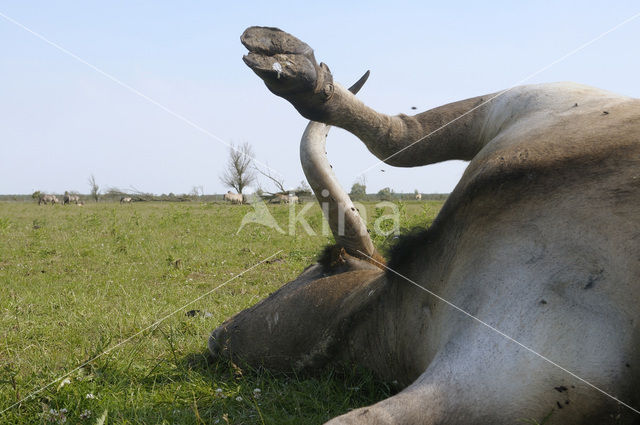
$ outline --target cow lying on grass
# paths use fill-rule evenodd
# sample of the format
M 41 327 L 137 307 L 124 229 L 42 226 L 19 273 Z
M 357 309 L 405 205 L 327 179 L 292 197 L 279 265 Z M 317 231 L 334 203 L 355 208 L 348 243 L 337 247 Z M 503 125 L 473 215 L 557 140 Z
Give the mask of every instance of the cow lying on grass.
M 399 394 L 331 420 L 329 424 L 515 424 L 525 419 L 546 420 L 544 424 L 640 424 L 640 100 L 572 83 L 526 86 L 452 103 L 412 116 L 388 116 L 372 110 L 334 80 L 327 66 L 316 62 L 311 47 L 277 28 L 251 27 L 242 35 L 242 42 L 250 51 L 243 59 L 273 93 L 288 100 L 310 123 L 302 139 L 301 154 L 303 169 L 320 203 L 329 204 L 325 212 L 339 247 L 328 250 L 323 261 L 306 269 L 300 276 L 258 304 L 230 318 L 213 332 L 208 347 L 215 354 L 278 370 L 311 370 L 336 362 L 358 363 L 405 387 Z M 363 221 L 338 183 L 325 156 L 324 141 L 330 124 L 339 126 L 357 135 L 373 154 L 391 166 L 414 167 L 455 159 L 471 162 L 431 228 L 404 238 L 385 262 L 375 250 Z

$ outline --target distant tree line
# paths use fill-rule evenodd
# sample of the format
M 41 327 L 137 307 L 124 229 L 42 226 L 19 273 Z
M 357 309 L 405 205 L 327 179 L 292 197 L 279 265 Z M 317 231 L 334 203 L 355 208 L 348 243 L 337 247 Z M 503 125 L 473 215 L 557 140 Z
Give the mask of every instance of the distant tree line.
M 289 194 L 297 196 L 301 202 L 314 200 L 313 193 L 304 180 L 295 188 L 287 189 L 283 178 L 275 174 L 271 168 L 267 166 L 263 169 L 254 164 L 253 151 L 248 142 L 237 146 L 231 145 L 229 152 L 229 157 L 225 170 L 220 176 L 220 181 L 227 186 L 242 194 L 247 187 L 255 184 L 256 189 L 255 194 L 266 200 L 276 199 L 280 196 Z M 100 199 L 105 201 L 114 202 L 129 198 L 131 202 L 151 202 L 155 201 L 174 202 L 184 202 L 197 200 L 204 202 L 223 202 L 223 194 L 217 195 L 205 195 L 202 186 L 194 186 L 190 193 L 178 194 L 171 193 L 158 195 L 140 191 L 132 187 L 126 191 L 112 186 L 102 193 L 95 177 L 92 173 L 88 179 L 89 194 L 83 196 L 74 191 L 68 191 L 64 193 L 81 196 L 80 200 L 91 199 L 97 203 Z M 376 193 L 367 193 L 366 182 L 362 179 L 352 185 L 349 195 L 355 201 L 386 201 L 419 199 L 426 200 L 445 200 L 449 194 L 419 194 L 417 189 L 412 193 L 397 193 L 387 186 Z M 47 194 L 37 191 L 30 195 L 0 195 L 0 201 L 26 201 L 33 200 L 37 201 Z M 264 177 L 274 187 L 276 191 L 267 191 L 258 180 L 258 175 Z
M 436 193 L 426 194 L 419 193 L 417 189 L 412 193 L 396 193 L 393 189 L 386 187 L 380 190 L 376 193 L 367 193 L 366 185 L 362 180 L 352 185 L 349 195 L 353 201 L 383 201 L 406 200 L 415 200 L 417 195 L 420 194 L 420 200 L 445 201 L 449 195 L 447 194 Z

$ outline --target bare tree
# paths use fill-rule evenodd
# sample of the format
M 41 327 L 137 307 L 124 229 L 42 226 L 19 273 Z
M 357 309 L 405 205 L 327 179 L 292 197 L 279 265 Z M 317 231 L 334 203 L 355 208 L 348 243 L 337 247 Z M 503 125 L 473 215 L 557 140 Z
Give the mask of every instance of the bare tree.
M 256 177 L 253 164 L 253 152 L 250 143 L 246 142 L 238 146 L 231 145 L 229 152 L 229 157 L 226 168 L 220 178 L 221 182 L 227 186 L 232 188 L 241 194 L 244 188 L 248 186 L 255 181 Z
M 288 193 L 284 186 L 284 178 L 275 175 L 271 173 L 271 169 L 267 166 L 266 170 L 263 170 L 256 166 L 255 167 L 256 171 L 261 175 L 265 177 L 273 183 L 276 188 L 276 192 L 269 192 L 264 190 L 260 188 L 263 192 L 269 195 L 274 195 L 278 193 L 283 194 Z
M 90 188 L 90 191 L 91 195 L 95 201 L 96 202 L 98 202 L 99 198 L 99 187 L 96 182 L 94 175 L 92 174 L 88 180 Z
M 204 191 L 203 186 L 193 186 L 191 191 L 189 195 L 193 197 L 198 198 L 202 196 L 204 196 Z

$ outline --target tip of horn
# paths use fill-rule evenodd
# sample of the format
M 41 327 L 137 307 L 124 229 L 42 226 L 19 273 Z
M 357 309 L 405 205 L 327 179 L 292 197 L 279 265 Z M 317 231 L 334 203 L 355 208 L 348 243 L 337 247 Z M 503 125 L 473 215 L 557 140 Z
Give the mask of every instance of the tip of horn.
M 351 86 L 348 90 L 354 94 L 357 94 L 362 87 L 366 82 L 368 79 L 370 75 L 370 71 L 368 69 L 363 76 L 355 83 Z

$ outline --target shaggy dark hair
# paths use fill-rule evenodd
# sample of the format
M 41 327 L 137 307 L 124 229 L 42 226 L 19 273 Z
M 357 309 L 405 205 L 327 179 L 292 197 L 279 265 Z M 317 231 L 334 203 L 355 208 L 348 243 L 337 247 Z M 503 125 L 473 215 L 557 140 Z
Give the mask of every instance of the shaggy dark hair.
M 415 255 L 432 240 L 432 234 L 431 227 L 427 229 L 423 227 L 414 227 L 407 233 L 399 236 L 387 251 L 385 256 L 389 259 L 387 273 L 396 277 L 396 275 L 388 269 L 397 270 L 401 268 L 404 263 L 412 262 Z
M 317 262 L 322 265 L 324 269 L 331 269 L 334 262 L 336 258 L 336 251 L 340 249 L 339 245 L 333 244 L 324 247 L 322 251 L 318 255 Z

